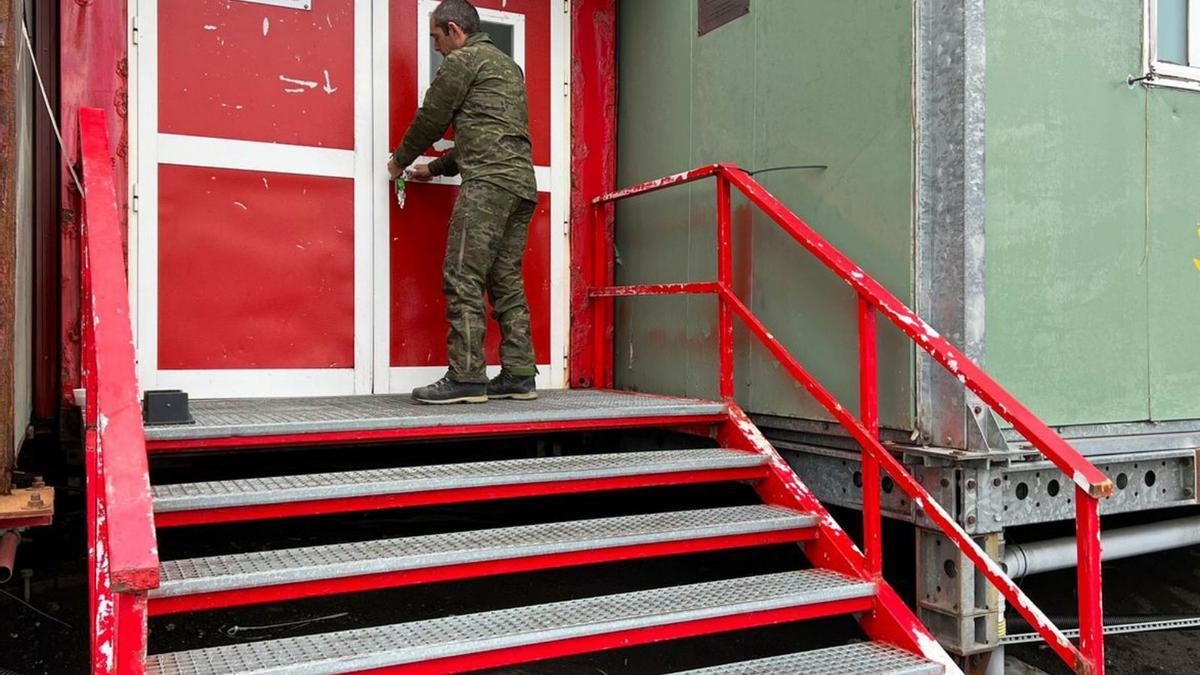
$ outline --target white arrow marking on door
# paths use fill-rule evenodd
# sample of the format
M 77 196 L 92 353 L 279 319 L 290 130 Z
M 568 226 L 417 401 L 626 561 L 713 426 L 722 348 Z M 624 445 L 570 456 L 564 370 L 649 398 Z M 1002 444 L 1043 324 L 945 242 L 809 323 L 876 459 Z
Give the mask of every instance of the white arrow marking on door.
M 338 90 L 336 88 L 331 86 L 330 76 L 328 70 L 324 70 L 325 84 L 323 88 L 326 94 L 331 94 Z
M 308 81 L 289 78 L 283 75 L 279 76 L 280 81 L 297 85 L 313 89 L 317 87 L 318 83 L 314 81 Z

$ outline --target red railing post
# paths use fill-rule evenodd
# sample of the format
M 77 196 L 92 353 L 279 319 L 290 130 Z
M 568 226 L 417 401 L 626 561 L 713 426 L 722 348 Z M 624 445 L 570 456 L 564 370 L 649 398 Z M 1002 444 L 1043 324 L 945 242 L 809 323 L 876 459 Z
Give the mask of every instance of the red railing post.
M 879 437 L 878 411 L 878 354 L 875 310 L 866 297 L 859 295 L 857 304 L 859 333 L 860 417 L 863 425 L 874 439 Z M 863 538 L 868 573 L 874 577 L 882 576 L 882 528 L 880 467 L 870 448 L 861 447 L 862 474 Z
M 733 293 L 732 232 L 731 197 L 731 187 L 727 178 L 722 174 L 717 176 L 717 268 L 718 286 L 726 293 Z M 735 392 L 734 379 L 734 332 L 732 312 L 723 293 L 718 295 L 719 310 L 720 396 L 725 401 L 733 400 Z
M 607 388 L 612 386 L 608 370 L 612 350 L 609 314 L 613 301 L 608 298 L 592 297 L 591 328 L 592 332 L 593 388 Z M 608 232 L 607 221 L 602 211 L 608 207 L 602 203 L 589 207 L 589 225 L 592 235 L 592 273 L 591 284 L 593 289 L 611 286 L 610 272 L 612 260 L 611 251 L 612 242 Z
M 1101 576 L 1101 541 L 1099 511 L 1099 500 L 1091 496 L 1080 487 L 1076 487 L 1076 515 L 1078 603 L 1080 636 L 1079 649 L 1089 662 L 1091 674 L 1102 675 L 1104 670 L 1102 591 Z

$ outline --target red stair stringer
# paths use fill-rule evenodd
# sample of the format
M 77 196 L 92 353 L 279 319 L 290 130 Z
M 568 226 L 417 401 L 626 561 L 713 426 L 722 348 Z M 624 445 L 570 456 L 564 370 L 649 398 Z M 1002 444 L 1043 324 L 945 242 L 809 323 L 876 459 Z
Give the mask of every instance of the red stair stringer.
M 765 479 L 754 484 L 764 503 L 785 507 L 812 514 L 818 518 L 818 536 L 804 545 L 804 553 L 813 565 L 876 582 L 877 592 L 874 610 L 856 617 L 865 633 L 874 640 L 885 642 L 922 656 L 943 666 L 947 673 L 960 673 L 960 669 L 923 624 L 885 580 L 868 572 L 865 557 L 859 548 L 837 523 L 810 489 L 804 484 L 741 408 L 732 402 L 727 402 L 728 420 L 719 427 L 717 439 L 722 446 L 768 456 L 770 469 Z

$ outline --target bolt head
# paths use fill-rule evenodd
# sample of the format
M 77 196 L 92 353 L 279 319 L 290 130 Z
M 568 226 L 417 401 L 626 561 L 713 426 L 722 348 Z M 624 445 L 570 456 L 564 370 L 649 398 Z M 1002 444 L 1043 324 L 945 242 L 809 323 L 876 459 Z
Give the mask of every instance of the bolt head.
M 966 520 L 966 521 L 968 525 L 972 525 L 976 524 L 977 520 L 976 516 L 974 515 L 969 515 Z
M 973 479 L 969 479 L 966 484 L 967 489 L 970 490 L 974 490 L 977 486 L 977 482 Z
M 994 487 L 1000 487 L 1002 484 L 1002 479 L 998 477 L 993 479 L 992 483 Z
M 949 479 L 943 478 L 942 478 L 940 482 L 941 487 L 945 488 L 949 487 L 950 483 Z

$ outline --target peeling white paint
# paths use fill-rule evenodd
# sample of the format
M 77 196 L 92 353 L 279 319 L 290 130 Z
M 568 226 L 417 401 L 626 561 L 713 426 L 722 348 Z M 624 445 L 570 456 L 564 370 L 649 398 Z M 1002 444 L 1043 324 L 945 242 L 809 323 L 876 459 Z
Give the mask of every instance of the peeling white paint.
M 278 79 L 283 82 L 297 85 L 311 89 L 314 89 L 319 86 L 317 82 L 291 78 L 281 74 Z
M 264 17 L 263 22 L 262 32 L 264 37 L 267 37 L 270 29 L 270 22 L 268 17 Z

